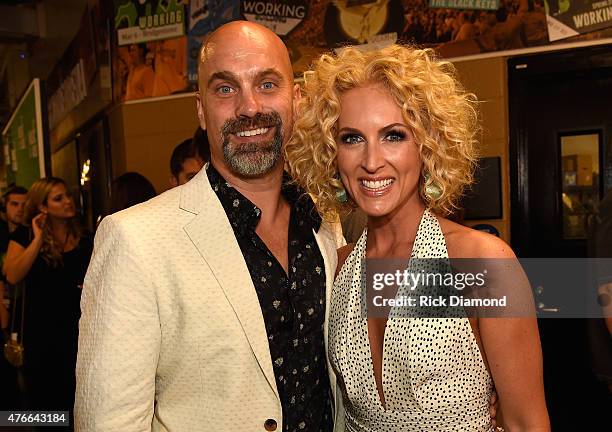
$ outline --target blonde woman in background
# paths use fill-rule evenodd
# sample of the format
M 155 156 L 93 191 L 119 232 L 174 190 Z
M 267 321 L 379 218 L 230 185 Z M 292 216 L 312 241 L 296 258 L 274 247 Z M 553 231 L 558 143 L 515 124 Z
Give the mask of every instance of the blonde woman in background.
M 328 356 L 343 388 L 347 431 L 494 431 L 487 404 L 494 387 L 498 393 L 506 428 L 511 431 L 549 431 L 549 426 L 543 391 L 542 360 L 536 318 L 405 318 L 394 307 L 386 317 L 363 316 L 365 259 L 454 258 L 496 258 L 516 260 L 512 250 L 499 238 L 458 225 L 443 217 L 453 210 L 465 186 L 472 182 L 476 156 L 477 111 L 475 97 L 465 92 L 455 78 L 452 64 L 436 60 L 430 51 L 395 45 L 378 51 L 364 53 L 349 47 L 337 55 L 324 55 L 315 63 L 314 74 L 307 80 L 292 140 L 285 147 L 292 177 L 315 198 L 318 211 L 327 219 L 359 207 L 368 217 L 367 227 L 357 242 L 339 250 L 339 262 L 330 307 Z M 516 282 L 530 299 L 529 285 L 522 274 Z
M 81 287 L 92 250 L 91 236 L 83 234 L 78 222 L 74 201 L 64 181 L 58 178 L 48 177 L 35 182 L 29 190 L 25 207 L 24 224 L 11 233 L 4 269 L 8 281 L 13 284 L 25 280 L 25 301 L 23 342 L 24 346 L 24 368 L 29 409 L 73 411 L 75 380 L 74 374 L 77 349 Z

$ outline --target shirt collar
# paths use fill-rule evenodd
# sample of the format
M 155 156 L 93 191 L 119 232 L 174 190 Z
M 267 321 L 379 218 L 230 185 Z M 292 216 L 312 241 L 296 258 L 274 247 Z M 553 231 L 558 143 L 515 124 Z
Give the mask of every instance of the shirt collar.
M 206 172 L 211 186 L 221 203 L 232 227 L 236 234 L 243 236 L 255 231 L 261 215 L 261 210 L 247 198 L 226 181 L 210 162 Z M 321 225 L 322 221 L 310 196 L 297 186 L 285 171 L 283 175 L 283 182 L 281 188 L 281 193 L 297 217 L 298 224 L 306 229 L 318 231 Z

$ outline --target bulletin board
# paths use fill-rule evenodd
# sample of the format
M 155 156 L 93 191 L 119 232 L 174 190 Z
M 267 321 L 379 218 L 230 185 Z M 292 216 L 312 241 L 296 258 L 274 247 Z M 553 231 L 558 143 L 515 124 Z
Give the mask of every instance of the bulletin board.
M 50 174 L 49 169 L 50 165 L 49 161 L 47 119 L 46 106 L 46 99 L 42 97 L 43 85 L 39 79 L 34 79 L 28 87 L 16 107 L 2 133 L 4 185 L 14 184 L 28 188 L 37 180 Z

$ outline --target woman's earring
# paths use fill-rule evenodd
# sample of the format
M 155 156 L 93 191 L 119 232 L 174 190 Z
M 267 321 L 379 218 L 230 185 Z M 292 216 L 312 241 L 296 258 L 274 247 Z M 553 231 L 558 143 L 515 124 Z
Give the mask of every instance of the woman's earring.
M 348 201 L 348 197 L 346 191 L 344 187 L 338 187 L 336 191 L 336 200 L 340 203 L 345 203 Z
M 425 182 L 424 183 L 424 194 L 429 201 L 437 200 L 442 194 L 442 190 L 435 182 L 431 181 L 431 177 L 429 173 L 426 173 L 424 177 Z
M 348 196 L 341 179 L 339 173 L 336 173 L 335 177 L 333 179 L 337 181 L 338 186 L 334 186 L 336 190 L 335 195 L 336 201 L 342 204 L 346 203 L 348 200 Z M 336 182 L 332 182 L 332 184 L 334 183 Z

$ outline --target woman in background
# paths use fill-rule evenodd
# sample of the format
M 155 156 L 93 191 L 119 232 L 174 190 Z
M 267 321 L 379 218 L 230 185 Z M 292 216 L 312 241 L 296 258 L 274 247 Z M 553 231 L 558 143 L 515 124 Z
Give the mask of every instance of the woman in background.
M 496 237 L 464 227 L 445 218 L 454 208 L 465 186 L 472 182 L 478 126 L 475 98 L 461 89 L 451 64 L 434 59 L 431 51 L 393 45 L 382 50 L 364 53 L 348 47 L 335 56 L 325 54 L 316 62 L 313 76 L 307 79 L 293 136 L 285 148 L 292 177 L 313 197 L 322 216 L 333 220 L 336 215 L 358 206 L 368 217 L 367 226 L 357 242 L 339 250 L 338 269 L 330 304 L 328 356 L 343 388 L 346 429 L 351 432 L 398 431 L 494 431 L 487 403 L 495 386 L 508 431 L 549 431 L 548 418 L 544 399 L 541 351 L 535 314 L 521 318 L 471 318 L 461 309 L 458 315 L 416 318 L 401 307 L 392 307 L 383 317 L 362 313 L 366 303 L 365 279 L 365 259 L 402 259 L 411 268 L 438 258 L 436 265 L 447 265 L 449 258 L 499 258 L 518 265 L 511 249 Z M 511 281 L 524 298 L 533 300 L 525 275 L 519 270 Z
M 25 303 L 23 344 L 24 348 L 24 368 L 29 409 L 36 410 L 59 410 L 72 412 L 74 403 L 75 375 L 81 288 L 92 251 L 91 237 L 83 233 L 78 222 L 74 201 L 62 179 L 50 177 L 37 180 L 28 191 L 25 207 L 24 224 L 11 233 L 4 269 L 8 281 L 13 284 L 25 281 L 24 294 Z

